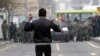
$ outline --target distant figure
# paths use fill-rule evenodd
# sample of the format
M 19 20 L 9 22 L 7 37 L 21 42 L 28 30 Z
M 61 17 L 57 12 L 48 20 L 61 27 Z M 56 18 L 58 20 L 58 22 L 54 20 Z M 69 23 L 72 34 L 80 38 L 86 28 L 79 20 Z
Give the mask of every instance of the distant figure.
M 92 23 L 93 27 L 93 37 L 98 37 L 98 19 L 96 15 L 93 19 Z
M 3 40 L 6 41 L 7 39 L 7 22 L 8 21 L 4 20 L 1 27 L 3 36 Z
M 24 29 L 25 21 L 22 22 L 20 27 L 22 28 L 20 29 L 22 33 L 21 40 L 22 43 L 28 43 L 30 38 L 30 32 L 25 32 Z
M 15 43 L 16 41 L 16 26 L 12 21 L 11 24 L 9 27 L 10 39 L 11 41 L 13 38 Z
M 35 49 L 36 53 L 36 56 L 43 56 L 43 52 L 45 56 L 51 56 L 51 46 L 50 42 L 52 42 L 50 29 L 52 28 L 53 30 L 57 32 L 61 32 L 61 29 L 55 24 L 51 21 L 47 19 L 46 18 L 46 10 L 43 8 L 42 7 L 39 11 L 39 15 L 40 19 L 36 20 L 31 23 L 30 22 L 32 18 L 32 16 L 29 17 L 29 19 L 25 24 L 25 31 L 30 31 L 34 30 L 34 39 L 33 39 L 36 44 L 34 45 L 36 45 Z M 28 38 L 28 37 L 27 36 L 27 38 Z

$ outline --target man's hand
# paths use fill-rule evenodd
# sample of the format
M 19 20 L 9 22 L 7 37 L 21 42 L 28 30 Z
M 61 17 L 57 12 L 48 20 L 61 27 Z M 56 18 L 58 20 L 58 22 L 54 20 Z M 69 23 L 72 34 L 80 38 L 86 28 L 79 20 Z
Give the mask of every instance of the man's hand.
M 33 17 L 32 18 L 32 14 L 29 14 L 28 19 L 27 21 L 30 22 L 31 21 Z

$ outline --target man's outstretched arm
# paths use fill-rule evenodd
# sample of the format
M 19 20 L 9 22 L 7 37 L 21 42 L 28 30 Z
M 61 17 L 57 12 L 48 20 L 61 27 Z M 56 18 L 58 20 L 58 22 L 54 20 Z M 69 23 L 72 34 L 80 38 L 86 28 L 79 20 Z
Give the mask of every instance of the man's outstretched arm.
M 25 31 L 32 31 L 34 29 L 34 25 L 32 23 L 26 22 L 25 21 L 24 30 Z
M 25 22 L 24 29 L 26 31 L 31 31 L 35 28 L 34 27 L 33 23 L 30 23 L 30 22 L 32 19 L 33 18 L 31 14 L 29 14 L 29 17 L 26 21 L 28 22 Z
M 61 30 L 59 26 L 52 22 L 51 23 L 50 27 L 56 32 L 61 32 Z

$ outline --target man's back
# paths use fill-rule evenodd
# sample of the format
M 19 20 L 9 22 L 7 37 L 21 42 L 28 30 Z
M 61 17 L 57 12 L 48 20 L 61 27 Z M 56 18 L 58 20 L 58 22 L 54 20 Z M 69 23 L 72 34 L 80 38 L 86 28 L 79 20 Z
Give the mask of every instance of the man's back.
M 28 26 L 26 25 L 26 27 L 27 29 L 26 30 L 30 30 L 33 29 L 34 30 L 34 42 L 38 43 L 38 42 L 43 42 L 44 43 L 44 42 L 51 42 L 51 32 L 50 32 L 51 27 L 53 30 L 57 32 L 60 32 L 61 30 L 59 29 L 59 27 L 56 25 L 54 23 L 48 20 L 49 19 L 41 18 L 39 20 L 36 20 L 31 23 L 31 29 L 30 26 Z M 28 28 L 27 27 L 28 27 Z
M 34 29 L 34 41 L 39 40 L 42 42 L 45 42 L 47 40 L 49 42 L 51 42 L 51 37 L 50 26 L 51 22 L 49 20 L 42 18 L 33 22 L 35 24 Z

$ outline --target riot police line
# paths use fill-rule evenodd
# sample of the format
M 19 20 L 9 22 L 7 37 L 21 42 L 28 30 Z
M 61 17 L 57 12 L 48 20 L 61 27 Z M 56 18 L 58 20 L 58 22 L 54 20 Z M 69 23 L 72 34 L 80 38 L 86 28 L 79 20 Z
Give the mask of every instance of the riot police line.
M 24 20 L 22 23 L 21 22 L 17 28 L 17 26 L 14 22 L 10 22 L 10 24 L 7 24 L 7 21 L 5 20 L 4 19 L 1 26 L 2 34 L 3 39 L 0 40 L 7 41 L 20 42 L 26 43 L 27 42 L 32 42 L 32 37 L 31 32 L 26 33 L 24 30 Z
M 100 29 L 99 31 L 100 25 L 100 16 L 96 15 L 97 16 L 90 16 L 85 20 L 81 20 L 80 18 L 80 20 L 76 18 L 72 21 L 67 21 L 63 22 L 65 23 L 65 26 L 61 26 L 62 30 L 62 32 L 58 33 L 52 31 L 51 36 L 52 34 L 52 40 L 57 41 L 62 41 L 66 42 L 70 41 L 74 41 L 76 37 L 76 41 L 83 41 L 90 40 L 92 36 L 93 37 L 97 37 L 100 36 Z M 12 33 L 12 31 L 10 30 L 14 30 L 13 31 L 13 33 L 16 33 L 14 34 L 13 35 L 15 35 L 16 36 L 11 38 L 12 35 L 10 36 L 9 35 L 10 38 L 8 38 L 9 40 L 14 39 L 16 43 L 17 42 L 28 43 L 26 42 L 31 43 L 33 42 L 33 36 L 32 38 L 34 31 L 30 32 L 25 32 L 24 29 L 24 22 L 25 24 L 24 20 L 23 22 L 19 24 L 19 27 L 16 27 L 15 31 L 14 29 L 10 29 L 9 28 L 9 33 L 11 31 Z M 2 39 L 7 40 L 7 38 L 5 35 L 5 31 L 3 30 L 5 30 L 7 26 L 5 24 L 5 20 L 4 23 L 2 25 L 3 36 L 4 38 Z M 66 28 L 67 30 L 68 31 L 65 30 L 64 32 L 63 28 Z M 8 34 L 10 35 L 10 33 Z
M 80 18 L 82 19 L 78 19 L 76 16 L 75 19 L 71 21 L 72 20 L 69 20 L 65 21 L 66 25 L 66 28 L 68 28 L 68 31 L 65 31 L 67 32 L 63 31 L 60 33 L 55 33 L 57 32 L 53 33 L 52 37 L 53 35 L 54 40 L 59 41 L 63 41 L 67 42 L 72 41 L 88 41 L 92 39 L 90 38 L 94 38 L 100 36 L 100 28 L 99 30 L 100 26 L 100 16 L 96 15 L 97 16 L 89 16 L 88 18 L 84 19 Z M 62 32 L 66 32 L 64 33 Z
M 100 29 L 99 31 L 100 25 L 100 16 L 96 15 L 97 16 L 90 16 L 84 20 L 82 19 L 78 20 L 80 19 L 75 18 L 74 21 L 72 21 L 68 23 L 69 25 L 68 24 L 69 33 L 71 37 L 71 38 L 73 41 L 76 36 L 76 41 L 84 41 L 91 40 L 91 38 L 94 38 L 100 36 Z

